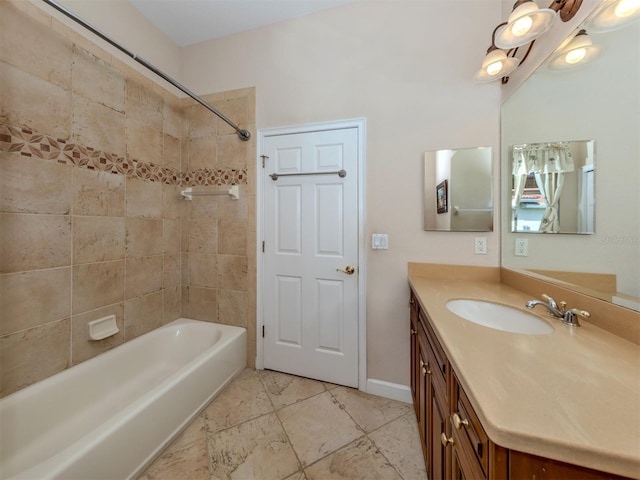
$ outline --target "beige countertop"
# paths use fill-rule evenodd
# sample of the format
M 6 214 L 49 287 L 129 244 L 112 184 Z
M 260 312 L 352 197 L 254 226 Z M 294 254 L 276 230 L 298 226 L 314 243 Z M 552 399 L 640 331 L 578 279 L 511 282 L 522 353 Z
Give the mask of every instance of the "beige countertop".
M 434 279 L 410 275 L 409 282 L 432 321 L 434 330 L 491 440 L 503 447 L 633 478 L 640 478 L 640 347 L 582 320 L 580 327 L 572 327 L 546 315 L 542 306 L 533 310 L 555 330 L 547 335 L 527 335 L 504 332 L 481 326 L 455 315 L 445 307 L 449 299 L 464 298 L 483 300 L 514 306 L 530 312 L 523 306 L 531 297 L 520 291 L 500 283 Z

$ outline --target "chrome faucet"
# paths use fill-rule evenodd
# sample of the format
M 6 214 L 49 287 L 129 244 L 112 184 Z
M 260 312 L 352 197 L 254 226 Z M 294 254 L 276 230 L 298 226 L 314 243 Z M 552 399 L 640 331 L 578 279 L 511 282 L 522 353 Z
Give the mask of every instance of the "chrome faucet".
M 589 312 L 573 308 L 566 311 L 566 302 L 562 302 L 558 305 L 554 299 L 544 293 L 542 296 L 546 301 L 546 302 L 536 299 L 530 300 L 524 305 L 531 310 L 537 305 L 542 305 L 555 317 L 560 319 L 564 323 L 574 326 L 580 326 L 578 318 L 580 316 L 587 318 L 591 316 Z

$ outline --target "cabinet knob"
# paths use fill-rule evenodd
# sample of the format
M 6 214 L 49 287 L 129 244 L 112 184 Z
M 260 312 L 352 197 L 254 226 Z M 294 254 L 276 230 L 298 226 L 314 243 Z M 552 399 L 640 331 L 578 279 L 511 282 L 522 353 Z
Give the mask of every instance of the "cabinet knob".
M 463 426 L 467 427 L 470 425 L 469 424 L 468 420 L 464 419 L 462 419 L 458 413 L 454 413 L 452 417 L 455 428 L 459 430 Z
M 415 329 L 411 328 L 410 331 L 411 335 L 416 335 L 417 333 L 417 331 Z
M 447 447 L 448 445 L 452 445 L 454 444 L 454 440 L 453 437 L 448 438 L 444 432 L 441 435 L 441 442 L 444 447 Z
M 415 301 L 414 298 L 411 298 L 409 302 L 410 307 L 411 306 L 414 306 L 415 305 Z

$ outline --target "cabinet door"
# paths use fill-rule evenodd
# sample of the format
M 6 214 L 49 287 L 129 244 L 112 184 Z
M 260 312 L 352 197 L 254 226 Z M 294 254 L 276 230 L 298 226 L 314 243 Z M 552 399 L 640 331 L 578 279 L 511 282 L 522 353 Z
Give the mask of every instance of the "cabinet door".
M 416 402 L 419 429 L 425 463 L 428 473 L 430 461 L 428 444 L 429 440 L 431 421 L 429 417 L 429 392 L 430 388 L 428 359 L 426 350 L 423 348 L 426 343 L 426 337 L 423 341 L 423 330 L 419 326 L 417 347 L 418 353 L 418 368 L 417 391 L 417 404 Z
M 431 448 L 430 454 L 431 460 L 430 470 L 427 477 L 431 480 L 443 480 L 447 478 L 447 459 L 448 445 L 442 443 L 442 435 L 447 436 L 447 426 L 448 410 L 442 406 L 435 393 L 435 389 L 430 388 L 431 418 L 431 427 L 429 443 Z
M 416 299 L 412 292 L 410 300 L 410 383 L 412 398 L 418 422 L 420 421 L 420 415 L 419 404 L 417 395 L 420 371 L 418 349 L 418 329 L 419 307 Z

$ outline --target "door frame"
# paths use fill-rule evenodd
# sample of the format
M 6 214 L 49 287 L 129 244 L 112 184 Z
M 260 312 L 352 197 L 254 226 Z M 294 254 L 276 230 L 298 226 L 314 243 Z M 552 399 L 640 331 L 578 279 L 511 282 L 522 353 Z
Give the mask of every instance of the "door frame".
M 256 182 L 256 331 L 256 369 L 264 369 L 264 341 L 261 333 L 264 325 L 264 314 L 263 291 L 264 274 L 262 244 L 264 237 L 264 175 L 261 156 L 264 149 L 264 141 L 266 137 L 350 128 L 356 128 L 358 141 L 358 247 L 358 383 L 359 391 L 366 391 L 367 380 L 366 331 L 366 263 L 365 220 L 366 216 L 365 207 L 365 190 L 366 118 L 356 118 L 346 120 L 306 124 L 291 126 L 260 129 L 257 133 Z

